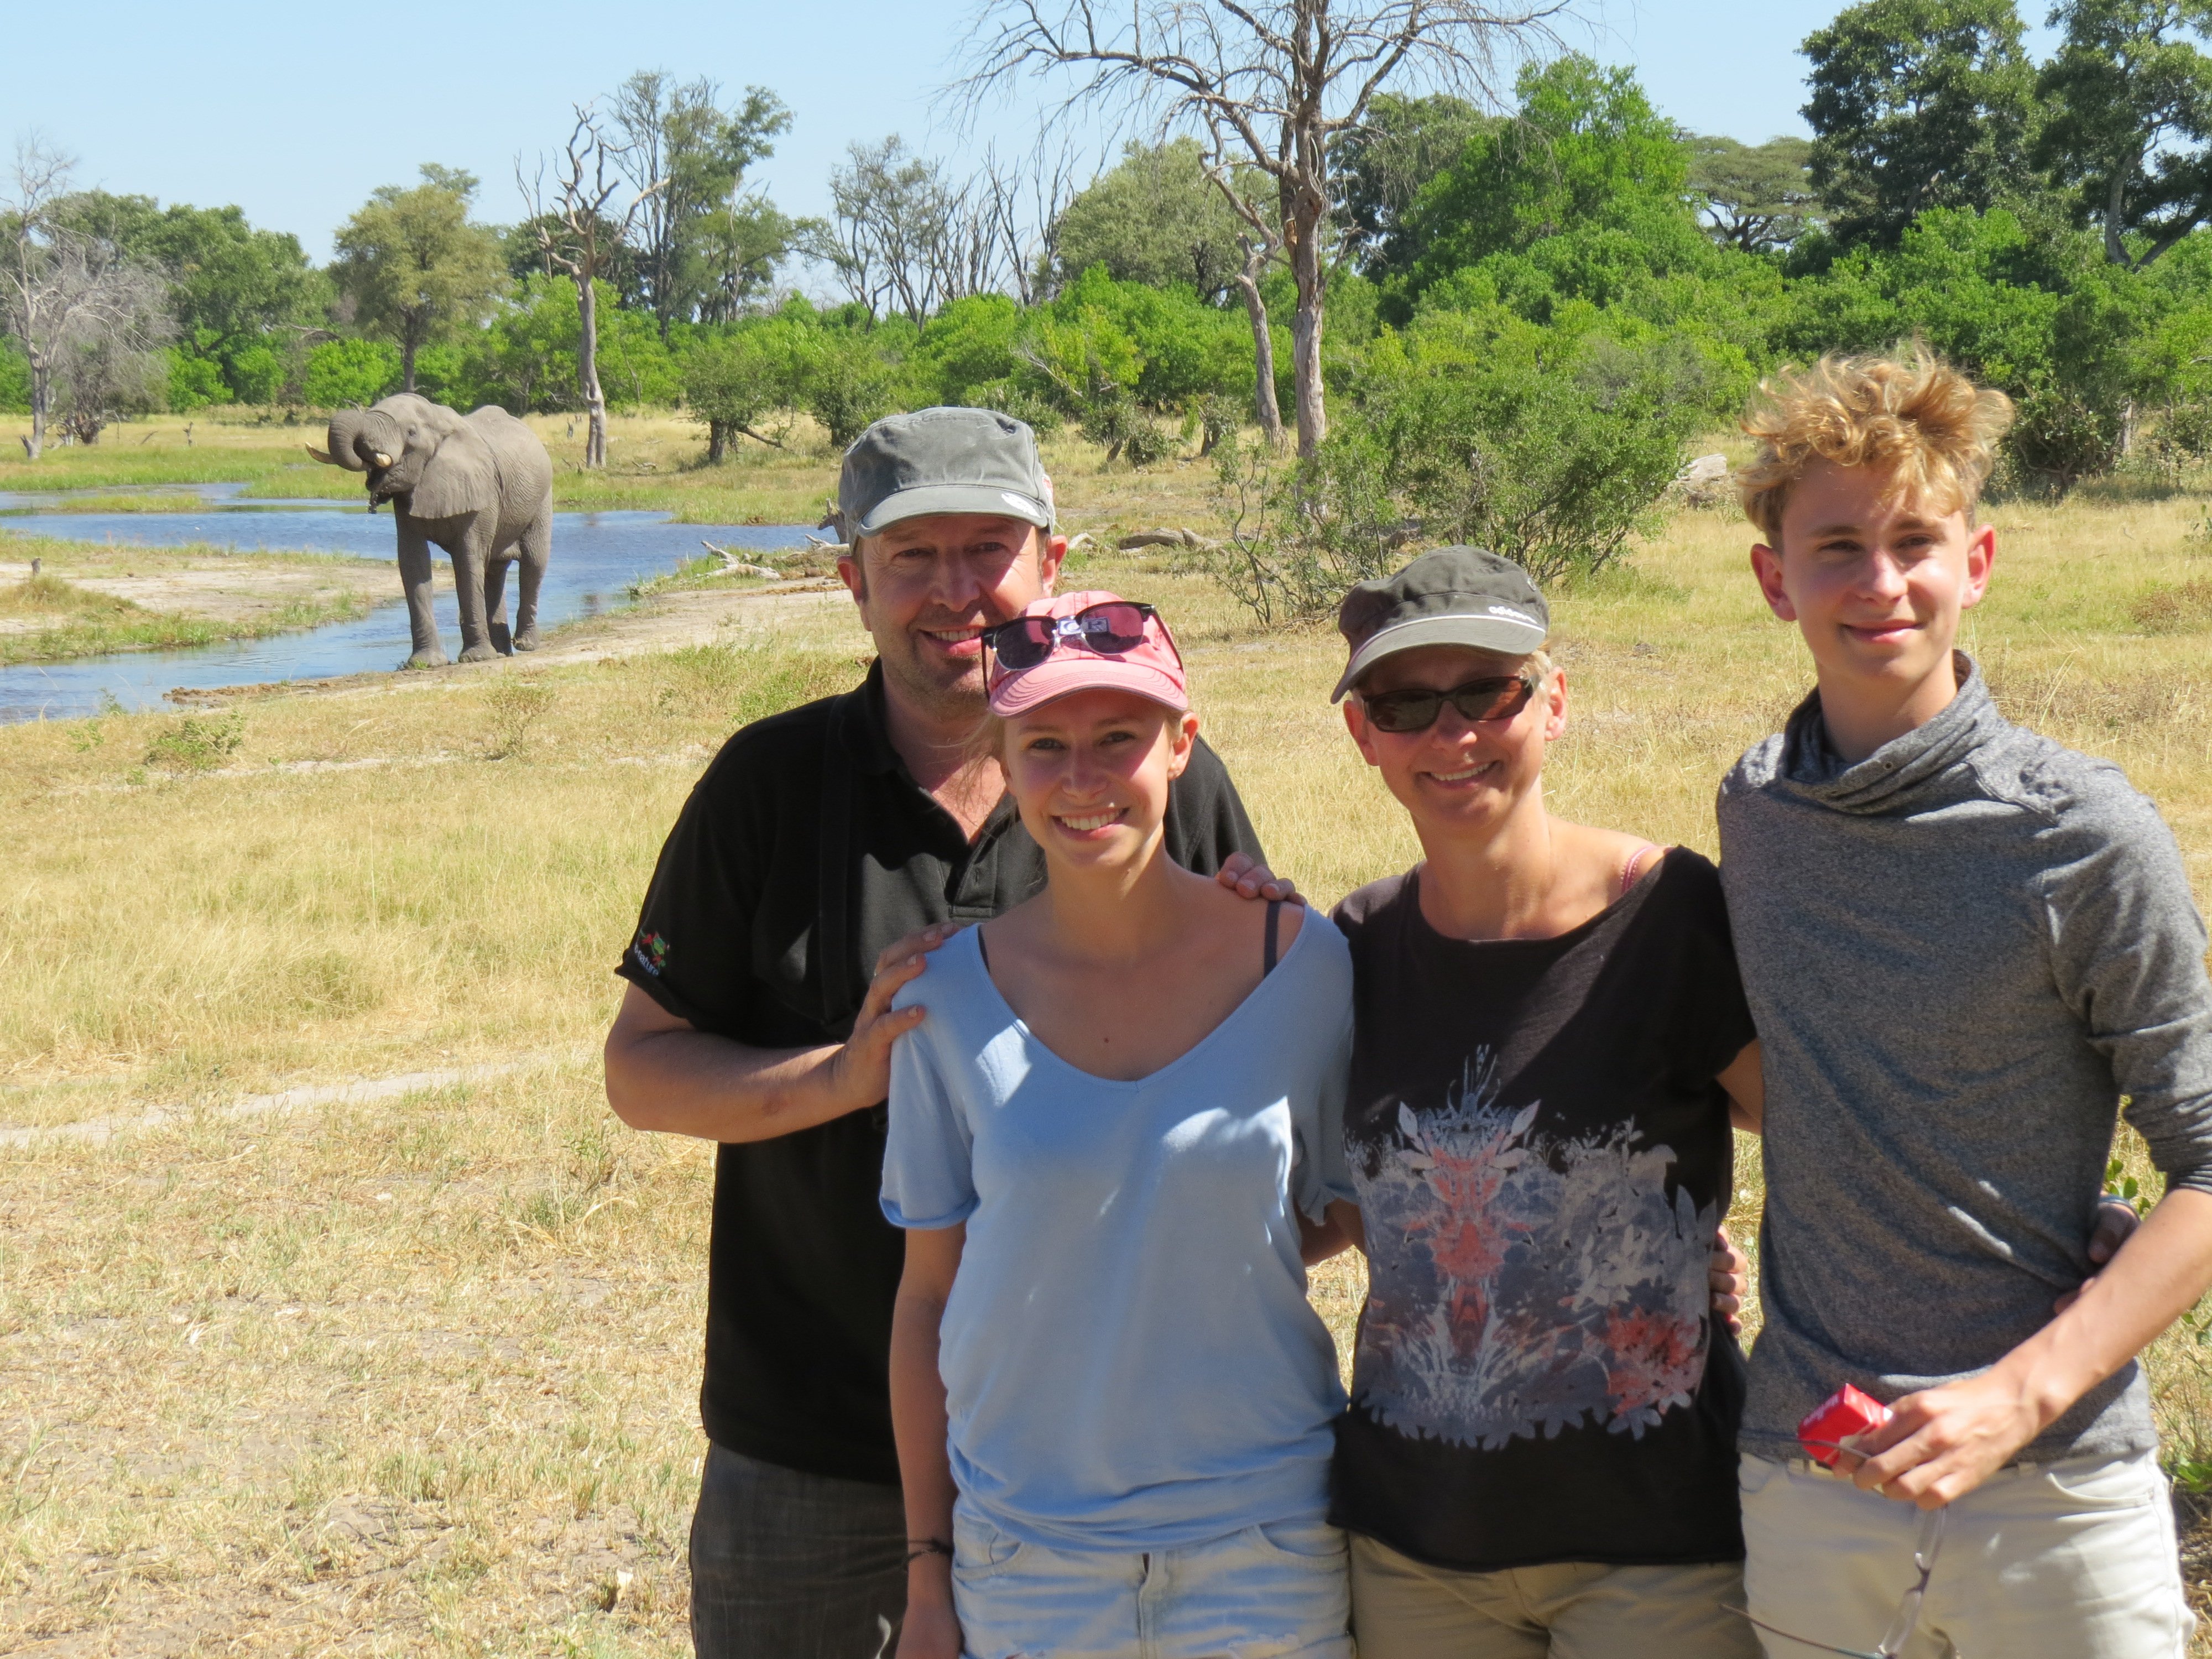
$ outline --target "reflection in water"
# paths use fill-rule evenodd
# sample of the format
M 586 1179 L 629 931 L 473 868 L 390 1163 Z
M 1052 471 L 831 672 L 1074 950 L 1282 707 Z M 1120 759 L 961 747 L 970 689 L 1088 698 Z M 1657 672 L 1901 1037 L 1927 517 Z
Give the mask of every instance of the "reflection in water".
M 393 670 L 410 652 L 407 620 L 395 568 L 392 603 L 361 618 L 301 633 L 172 652 L 136 653 L 0 669 L 0 723 L 95 714 L 110 697 L 128 709 L 160 706 L 167 691 Z M 543 629 L 620 607 L 630 584 L 672 571 L 702 552 L 701 542 L 770 550 L 801 545 L 807 532 L 799 526 L 715 526 L 673 524 L 659 512 L 556 514 L 552 556 L 539 599 Z M 368 515 L 356 502 L 231 509 L 213 503 L 195 513 L 88 514 L 9 512 L 0 515 L 0 529 L 81 540 L 172 546 L 199 542 L 233 548 L 330 551 L 394 560 L 396 534 L 389 514 Z M 458 611 L 449 587 L 434 603 L 442 641 L 450 657 L 460 651 Z M 514 581 L 510 569 L 507 613 L 514 618 Z M 204 496 L 240 486 L 200 486 Z M 0 507 L 27 501 L 0 496 Z

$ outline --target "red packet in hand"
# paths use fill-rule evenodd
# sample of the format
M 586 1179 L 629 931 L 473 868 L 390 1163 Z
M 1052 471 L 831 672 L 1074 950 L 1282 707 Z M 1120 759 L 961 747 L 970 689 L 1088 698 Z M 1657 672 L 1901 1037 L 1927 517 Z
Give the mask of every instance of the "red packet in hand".
M 1838 1444 L 1848 1437 L 1878 1428 L 1892 1418 L 1891 1409 L 1854 1387 L 1846 1383 L 1799 1423 L 1798 1431 L 1802 1449 L 1810 1458 L 1826 1468 L 1834 1468 L 1840 1454 Z

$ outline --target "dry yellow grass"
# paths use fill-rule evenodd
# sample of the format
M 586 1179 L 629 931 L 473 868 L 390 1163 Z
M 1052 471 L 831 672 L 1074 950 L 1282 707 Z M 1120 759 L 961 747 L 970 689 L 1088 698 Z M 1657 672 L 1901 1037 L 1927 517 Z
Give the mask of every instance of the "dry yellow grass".
M 714 744 L 738 720 L 851 682 L 864 640 L 836 612 L 793 621 L 765 648 L 704 647 L 553 671 L 520 665 L 245 703 L 241 747 L 216 770 L 172 773 L 146 760 L 178 716 L 138 715 L 1 730 L 0 1123 L 59 1126 L 297 1086 L 477 1066 L 480 1081 L 404 1097 L 237 1118 L 208 1112 L 123 1135 L 0 1147 L 0 1650 L 74 1655 L 221 1651 L 681 1654 L 684 1511 L 699 1448 L 694 1413 L 709 1164 L 702 1150 L 623 1133 L 605 1115 L 592 1052 L 619 988 L 610 973 L 661 837 Z M 1765 616 L 1742 568 L 1745 532 L 1723 514 L 1685 514 L 1628 569 L 1561 597 L 1556 609 L 1574 716 L 1549 781 L 1559 811 L 1712 851 L 1711 793 L 1724 765 L 1787 714 L 1808 678 L 1795 635 Z M 1968 639 L 2013 711 L 2122 765 L 2166 808 L 2205 898 L 2212 889 L 2212 673 L 2203 630 L 2144 631 L 2138 608 L 2211 572 L 2184 501 L 2001 508 L 1998 580 Z M 1411 859 L 1413 842 L 1324 702 L 1339 652 L 1324 631 L 1254 632 L 1220 596 L 1167 561 L 1097 557 L 1085 576 L 1164 605 L 1188 647 L 1200 709 L 1278 862 L 1324 902 Z M 1076 523 L 1200 522 L 1194 480 L 1082 477 L 1078 456 L 1058 463 Z M 2212 1456 L 2212 1402 L 2194 1344 L 2164 1343 L 2154 1367 L 2170 1443 L 2194 1461 Z M 1357 1302 L 1357 1278 L 1333 1273 L 1316 1292 L 1342 1339 Z M 495 688 L 520 679 L 550 691 L 522 732 Z M 1756 1212 L 1756 1161 L 1747 1161 L 1740 1219 Z

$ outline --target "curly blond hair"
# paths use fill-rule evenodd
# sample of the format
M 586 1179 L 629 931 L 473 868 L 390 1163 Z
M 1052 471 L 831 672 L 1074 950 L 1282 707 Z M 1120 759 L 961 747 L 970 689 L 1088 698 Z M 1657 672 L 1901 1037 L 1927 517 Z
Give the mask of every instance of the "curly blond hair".
M 1743 510 L 1772 545 L 1779 546 L 1781 520 L 1792 489 L 1811 463 L 1822 459 L 1844 467 L 1868 467 L 1886 475 L 1891 495 L 1913 495 L 1940 513 L 1964 510 L 1971 519 L 1996 458 L 1996 445 L 2013 419 L 2013 404 L 2002 392 L 1980 386 L 1921 346 L 1903 356 L 1825 356 L 1809 369 L 1789 369 L 1760 385 L 1759 394 L 1742 420 L 1742 430 L 1759 441 L 1759 454 L 1735 477 Z

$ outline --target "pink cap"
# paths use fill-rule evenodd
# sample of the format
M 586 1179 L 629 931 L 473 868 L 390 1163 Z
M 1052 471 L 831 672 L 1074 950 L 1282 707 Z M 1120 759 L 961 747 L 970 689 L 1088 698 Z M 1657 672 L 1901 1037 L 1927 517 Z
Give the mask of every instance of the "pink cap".
M 1024 670 L 1005 671 L 995 651 L 991 653 L 988 687 L 989 707 L 1000 717 L 1018 714 L 1054 698 L 1088 690 L 1115 690 L 1139 695 L 1181 714 L 1189 707 L 1185 671 L 1171 635 L 1159 617 L 1145 615 L 1140 642 L 1127 652 L 1103 654 L 1083 645 L 1077 614 L 1102 605 L 1127 603 L 1110 592 L 1090 590 L 1042 599 L 1026 606 L 1021 616 L 1054 618 L 1061 624 L 1054 649 L 1042 662 Z

